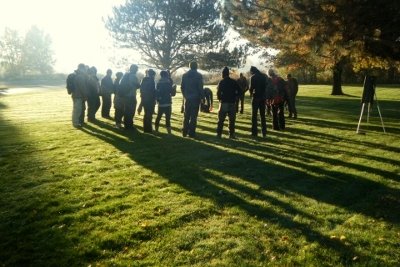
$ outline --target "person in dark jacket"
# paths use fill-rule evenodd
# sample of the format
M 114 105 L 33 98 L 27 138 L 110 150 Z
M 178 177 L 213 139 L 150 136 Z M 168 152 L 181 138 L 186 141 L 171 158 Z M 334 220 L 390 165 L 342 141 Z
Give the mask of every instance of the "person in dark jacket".
M 250 69 L 250 72 L 252 75 L 250 79 L 250 95 L 252 98 L 252 121 L 251 136 L 258 136 L 257 121 L 257 113 L 259 113 L 261 121 L 261 128 L 263 137 L 265 137 L 267 133 L 265 114 L 265 107 L 266 99 L 265 95 L 266 83 L 266 76 L 259 71 L 256 67 L 252 66 Z
M 89 90 L 88 105 L 88 121 L 92 122 L 97 121 L 95 117 L 98 110 L 101 104 L 100 99 L 100 86 L 99 79 L 97 76 L 97 70 L 94 66 L 89 69 L 88 92 Z
M 197 124 L 197 119 L 199 110 L 199 106 L 202 101 L 204 104 L 203 76 L 197 71 L 198 65 L 195 61 L 189 63 L 190 70 L 182 75 L 181 89 L 183 96 L 185 100 L 184 107 L 184 118 L 182 132 L 182 136 L 185 137 L 188 135 L 193 138 L 195 137 Z
M 114 86 L 112 78 L 112 70 L 108 69 L 106 74 L 107 75 L 102 78 L 101 83 L 101 89 L 102 105 L 101 114 L 103 118 L 110 118 L 111 101 L 111 97 L 113 93 Z
M 122 120 L 124 113 L 124 100 L 123 98 L 119 96 L 118 91 L 119 84 L 123 74 L 122 72 L 117 72 L 116 75 L 116 77 L 114 81 L 114 106 L 115 112 L 114 116 L 115 124 L 114 126 L 117 128 L 121 129 L 122 127 Z
M 81 118 L 82 110 L 84 110 L 85 104 L 85 102 L 88 96 L 87 92 L 85 79 L 86 71 L 86 66 L 83 64 L 79 64 L 77 70 L 75 71 L 76 75 L 73 81 L 74 82 L 75 90 L 71 95 L 73 102 L 72 123 L 75 128 L 77 128 L 81 127 L 83 122 L 83 118 Z
M 143 126 L 143 131 L 146 133 L 152 133 L 152 116 L 154 112 L 155 106 L 156 95 L 155 82 L 155 76 L 156 74 L 154 70 L 150 69 L 147 72 L 148 76 L 143 78 L 141 82 L 140 89 L 141 99 L 141 103 L 143 107 L 144 111 Z
M 166 126 L 168 134 L 170 135 L 172 134 L 170 121 L 172 112 L 172 98 L 176 93 L 176 86 L 175 90 L 172 84 L 167 71 L 161 71 L 160 76 L 162 77 L 157 84 L 156 89 L 156 100 L 158 104 L 158 109 L 157 116 L 155 122 L 155 128 L 156 134 L 159 130 L 159 124 L 163 114 L 165 114 Z
M 240 73 L 240 76 L 238 80 L 237 78 L 237 82 L 241 88 L 241 94 L 237 96 L 236 101 L 236 110 L 237 114 L 239 111 L 242 115 L 244 111 L 244 102 L 245 94 L 249 89 L 249 85 L 247 80 L 243 73 Z M 240 110 L 239 107 L 239 102 L 240 104 Z
M 213 108 L 213 93 L 211 89 L 207 87 L 204 88 L 205 102 L 200 104 L 200 111 L 203 112 L 209 113 Z
M 217 137 L 221 138 L 223 127 L 224 122 L 227 114 L 229 118 L 229 126 L 228 124 L 229 132 L 229 139 L 236 139 L 235 134 L 234 136 L 235 130 L 236 108 L 235 100 L 237 96 L 241 94 L 241 89 L 237 81 L 229 77 L 229 70 L 226 66 L 222 71 L 222 75 L 223 79 L 219 83 L 217 87 L 217 97 L 220 102 L 218 116 Z
M 125 73 L 120 82 L 119 89 L 120 95 L 124 100 L 124 128 L 127 130 L 131 130 L 135 129 L 134 126 L 134 118 L 136 110 L 137 101 L 136 96 L 136 92 L 140 85 L 136 74 L 138 70 L 138 66 L 134 64 L 131 64 L 129 72 Z
M 288 101 L 288 109 L 289 113 L 288 117 L 291 118 L 292 116 L 295 118 L 297 118 L 297 111 L 295 103 L 295 99 L 298 92 L 298 83 L 296 78 L 293 78 L 291 74 L 287 74 L 288 94 L 289 92 Z

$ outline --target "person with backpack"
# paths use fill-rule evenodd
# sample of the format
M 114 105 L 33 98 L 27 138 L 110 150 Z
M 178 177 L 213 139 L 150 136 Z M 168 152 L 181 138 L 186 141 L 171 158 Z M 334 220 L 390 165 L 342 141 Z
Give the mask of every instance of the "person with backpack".
M 251 136 L 258 136 L 257 119 L 257 113 L 259 113 L 261 122 L 261 127 L 262 137 L 266 137 L 267 132 L 265 114 L 265 102 L 266 98 L 265 94 L 266 84 L 267 80 L 265 75 L 260 72 L 256 67 L 252 66 L 251 65 L 250 72 L 252 75 L 250 79 L 250 95 L 252 99 L 252 121 Z
M 220 102 L 218 114 L 217 135 L 218 138 L 221 138 L 223 127 L 224 122 L 227 114 L 229 119 L 229 124 L 228 126 L 229 130 L 229 139 L 237 139 L 234 134 L 235 132 L 236 108 L 236 97 L 242 93 L 241 89 L 237 81 L 229 77 L 229 68 L 225 67 L 222 72 L 222 80 L 218 83 L 217 88 L 217 97 Z
M 268 74 L 272 82 L 270 89 L 272 92 L 271 97 L 267 98 L 267 102 L 271 107 L 272 111 L 272 115 L 273 129 L 276 130 L 285 130 L 284 103 L 288 96 L 287 91 L 287 85 L 285 80 L 280 77 L 276 74 L 275 70 L 269 68 Z
M 123 128 L 122 127 L 122 118 L 124 114 L 124 99 L 117 94 L 120 81 L 123 75 L 123 73 L 121 72 L 117 72 L 116 75 L 116 77 L 113 83 L 114 97 L 114 107 L 115 111 L 114 118 L 115 124 L 114 126 L 119 129 Z
M 114 86 L 113 81 L 111 76 L 112 74 L 112 70 L 108 69 L 106 73 L 106 76 L 102 78 L 101 83 L 101 89 L 102 105 L 101 114 L 103 118 L 111 118 L 110 116 L 111 102 L 111 96 L 113 93 Z
M 176 95 L 176 86 L 173 86 L 170 79 L 169 80 L 169 75 L 167 71 L 161 71 L 160 75 L 161 77 L 157 84 L 156 89 L 156 100 L 158 104 L 158 109 L 157 116 L 155 122 L 155 132 L 158 133 L 159 129 L 159 124 L 163 114 L 165 114 L 166 126 L 168 134 L 170 135 L 172 134 L 170 121 L 172 112 L 172 97 Z
M 154 112 L 155 106 L 156 97 L 155 80 L 155 76 L 156 74 L 154 70 L 150 69 L 147 72 L 147 76 L 142 79 L 140 87 L 141 103 L 143 107 L 144 111 L 143 125 L 143 129 L 145 133 L 152 133 L 152 116 Z
M 94 66 L 89 69 L 89 79 L 87 84 L 89 93 L 88 104 L 88 114 L 87 114 L 89 123 L 90 122 L 95 122 L 96 120 L 95 116 L 97 112 L 101 105 L 100 98 L 100 86 L 99 79 L 97 76 L 97 70 Z
M 138 66 L 133 63 L 130 67 L 129 72 L 125 73 L 122 78 L 119 85 L 118 92 L 119 96 L 124 99 L 124 128 L 127 130 L 131 130 L 135 129 L 134 126 L 134 118 L 136 110 L 137 101 L 136 96 L 136 92 L 140 85 L 136 74 L 138 70 Z
M 290 119 L 293 115 L 293 118 L 297 118 L 297 112 L 295 103 L 295 99 L 298 92 L 298 83 L 296 78 L 292 78 L 292 76 L 289 72 L 289 74 L 287 74 L 287 85 L 289 93 L 288 106 L 289 115 L 288 116 Z
M 82 112 L 85 106 L 85 102 L 88 97 L 85 80 L 86 68 L 85 64 L 80 63 L 75 71 L 75 75 L 70 77 L 71 81 L 70 80 L 70 85 L 66 84 L 71 88 L 67 88 L 71 91 L 71 97 L 73 101 L 73 105 L 72 120 L 73 127 L 77 128 L 81 127 L 83 122 L 83 118 L 81 118 Z

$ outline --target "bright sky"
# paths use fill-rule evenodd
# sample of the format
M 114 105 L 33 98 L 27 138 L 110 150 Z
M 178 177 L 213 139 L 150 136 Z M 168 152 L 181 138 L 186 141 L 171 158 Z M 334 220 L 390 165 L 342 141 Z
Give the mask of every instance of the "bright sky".
M 115 71 L 125 71 L 114 69 L 114 66 L 107 59 L 113 55 L 113 51 L 105 48 L 110 47 L 110 38 L 101 18 L 111 14 L 113 6 L 119 5 L 125 3 L 125 0 L 112 0 L 108 1 L 88 0 L 0 0 L 1 11 L 0 12 L 0 36 L 3 35 L 5 26 L 19 31 L 23 37 L 26 32 L 32 25 L 36 25 L 42 30 L 50 35 L 53 41 L 52 47 L 54 52 L 54 57 L 57 61 L 55 65 L 56 72 L 62 72 L 69 73 L 76 69 L 79 63 L 84 63 L 90 66 L 96 66 L 99 73 L 105 73 L 107 68 L 111 68 Z

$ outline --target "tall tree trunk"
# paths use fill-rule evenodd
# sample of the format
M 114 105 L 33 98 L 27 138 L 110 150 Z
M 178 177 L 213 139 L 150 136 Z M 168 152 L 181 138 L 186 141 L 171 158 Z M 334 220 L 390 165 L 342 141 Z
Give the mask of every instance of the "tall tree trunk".
M 333 69 L 333 85 L 331 95 L 343 95 L 342 88 L 342 83 L 341 81 L 343 69 L 343 60 L 339 60 L 335 65 Z

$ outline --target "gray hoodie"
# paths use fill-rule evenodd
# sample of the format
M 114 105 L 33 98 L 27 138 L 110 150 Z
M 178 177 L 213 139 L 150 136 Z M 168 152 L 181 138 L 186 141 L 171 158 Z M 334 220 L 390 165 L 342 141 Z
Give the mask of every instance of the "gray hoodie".
M 203 78 L 201 74 L 197 72 L 197 70 L 192 69 L 182 75 L 181 90 L 183 95 L 185 99 L 203 99 L 205 98 L 204 94 L 203 85 Z

